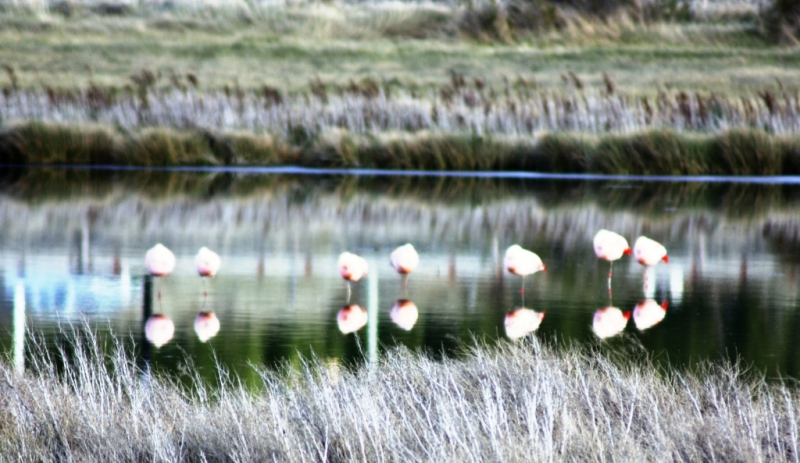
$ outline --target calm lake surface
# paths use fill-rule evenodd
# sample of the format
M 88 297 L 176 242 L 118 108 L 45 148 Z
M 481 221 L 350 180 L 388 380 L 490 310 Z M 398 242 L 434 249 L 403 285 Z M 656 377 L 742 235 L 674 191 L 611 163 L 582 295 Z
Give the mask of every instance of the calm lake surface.
M 50 349 L 61 345 L 70 326 L 89 325 L 102 336 L 112 332 L 133 346 L 142 362 L 160 370 L 176 371 L 189 361 L 212 378 L 216 361 L 248 380 L 256 380 L 250 365 L 272 366 L 315 355 L 327 362 L 358 365 L 397 345 L 453 357 L 476 338 L 492 343 L 507 338 L 505 315 L 523 305 L 519 278 L 504 271 L 501 261 L 506 248 L 515 242 L 539 254 L 548 270 L 525 278 L 524 307 L 546 314 L 534 336 L 551 340 L 598 344 L 602 350 L 638 340 L 657 360 L 686 368 L 708 360 L 738 359 L 771 377 L 800 377 L 800 313 L 798 309 L 798 263 L 800 259 L 800 186 L 663 182 L 323 176 L 230 173 L 124 172 L 75 170 L 7 169 L 0 176 L 0 349 L 21 368 L 31 363 L 31 338 L 38 335 Z M 656 265 L 645 287 L 643 268 L 627 255 L 615 264 L 611 300 L 607 288 L 608 263 L 595 258 L 591 239 L 601 227 L 619 232 L 631 243 L 642 233 L 661 242 L 669 250 L 669 263 Z M 336 270 L 337 255 L 346 250 L 362 255 L 370 264 L 369 277 L 354 285 L 350 302 L 364 308 L 351 310 L 349 321 L 361 329 L 344 335 L 336 318 L 347 301 L 347 286 Z M 166 278 L 145 278 L 144 252 L 160 241 L 177 255 L 177 269 Z M 404 290 L 387 257 L 396 246 L 409 242 L 420 252 L 420 263 Z M 218 277 L 203 282 L 194 269 L 193 258 L 202 245 L 219 252 L 223 263 Z M 597 310 L 613 305 L 630 318 L 621 333 L 601 340 L 596 333 L 613 334 L 614 328 L 593 326 Z M 171 320 L 175 333 L 159 348 L 145 338 L 145 321 L 155 313 Z M 202 312 L 214 312 L 220 330 L 194 326 Z M 621 317 L 612 310 L 605 319 Z

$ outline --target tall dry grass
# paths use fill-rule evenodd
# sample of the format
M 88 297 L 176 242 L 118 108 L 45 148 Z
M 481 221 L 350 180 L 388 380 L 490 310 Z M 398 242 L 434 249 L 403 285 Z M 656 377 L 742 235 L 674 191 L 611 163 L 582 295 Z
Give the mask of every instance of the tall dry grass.
M 192 73 L 168 76 L 146 69 L 130 76 L 131 84 L 122 88 L 92 84 L 84 88 L 67 89 L 50 87 L 21 89 L 14 82 L 15 70 L 9 66 L 8 81 L 0 98 L 0 124 L 7 125 L 21 121 L 111 125 L 128 131 L 154 126 L 180 129 L 195 128 L 267 134 L 294 141 L 312 141 L 327 132 L 341 129 L 357 135 L 427 131 L 475 134 L 479 136 L 527 136 L 542 131 L 577 131 L 589 133 L 624 133 L 652 129 L 709 132 L 740 128 L 756 128 L 779 134 L 800 134 L 800 89 L 795 85 L 778 81 L 770 88 L 754 89 L 743 95 L 685 91 L 680 89 L 659 89 L 651 94 L 642 94 L 621 89 L 610 75 L 603 74 L 600 82 L 591 86 L 586 82 L 593 77 L 565 71 L 562 77 L 563 86 L 548 88 L 541 86 L 534 76 L 518 76 L 491 82 L 450 71 L 449 83 L 423 89 L 414 84 L 368 78 L 344 84 L 311 79 L 305 89 L 291 92 L 265 85 L 260 88 L 225 87 L 224 91 L 202 90 L 202 78 Z
M 347 368 L 330 361 L 310 360 L 300 370 L 260 371 L 261 385 L 250 391 L 224 372 L 219 370 L 219 386 L 212 388 L 198 380 L 190 365 L 184 372 L 185 388 L 173 377 L 152 374 L 136 366 L 135 358 L 118 343 L 106 354 L 92 335 L 82 333 L 57 355 L 46 356 L 41 349 L 29 355 L 27 372 L 18 374 L 7 361 L 0 364 L 0 452 L 19 461 L 231 461 L 556 461 L 798 461 L 800 398 L 796 384 L 788 380 L 770 384 L 734 364 L 710 365 L 697 371 L 659 371 L 639 348 L 613 349 L 603 343 L 587 347 L 548 346 L 534 339 L 488 347 L 480 344 L 466 349 L 462 358 L 436 361 L 427 356 L 400 349 L 389 353 L 376 364 Z

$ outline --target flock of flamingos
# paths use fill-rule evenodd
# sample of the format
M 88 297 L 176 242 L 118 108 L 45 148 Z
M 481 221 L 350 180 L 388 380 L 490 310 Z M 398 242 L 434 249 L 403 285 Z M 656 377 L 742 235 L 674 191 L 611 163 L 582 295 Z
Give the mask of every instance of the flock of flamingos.
M 594 236 L 593 243 L 597 258 L 609 261 L 608 288 L 610 295 L 613 263 L 624 255 L 633 255 L 638 262 L 647 268 L 669 260 L 665 246 L 645 236 L 638 237 L 632 250 L 624 237 L 614 232 L 602 229 Z M 356 332 L 365 326 L 368 320 L 367 311 L 356 304 L 350 304 L 350 286 L 368 274 L 368 262 L 362 257 L 349 252 L 343 252 L 338 259 L 337 265 L 340 276 L 348 283 L 348 303 L 338 312 L 337 321 L 340 331 L 345 334 Z M 524 301 L 524 277 L 541 271 L 546 272 L 546 267 L 538 255 L 515 244 L 506 249 L 503 265 L 507 271 L 521 277 L 521 292 Z M 506 315 L 504 324 L 507 337 L 517 339 L 536 331 L 546 314 L 522 307 L 513 310 Z M 631 316 L 631 312 L 623 312 L 618 308 L 610 306 L 597 310 L 593 320 L 593 331 L 601 339 L 613 336 L 623 331 Z M 157 244 L 146 252 L 145 263 L 148 275 L 160 277 L 170 274 L 174 269 L 176 260 L 174 254 L 162 244 Z M 174 334 L 174 324 L 170 318 L 162 314 L 153 314 L 145 323 L 145 337 L 158 348 L 170 341 Z M 414 271 L 419 263 L 419 255 L 411 244 L 406 244 L 395 249 L 390 255 L 390 264 L 400 274 L 403 288 L 407 287 L 408 275 Z M 667 301 L 660 305 L 651 299 L 636 305 L 633 314 L 637 329 L 646 329 L 658 323 L 665 317 Z M 403 329 L 411 330 L 418 319 L 418 309 L 414 303 L 406 299 L 399 299 L 391 309 L 390 316 L 393 322 Z M 219 255 L 203 246 L 195 257 L 196 272 L 203 278 L 216 276 L 221 264 Z M 220 323 L 214 312 L 200 312 L 195 320 L 194 328 L 200 340 L 205 343 L 219 331 Z

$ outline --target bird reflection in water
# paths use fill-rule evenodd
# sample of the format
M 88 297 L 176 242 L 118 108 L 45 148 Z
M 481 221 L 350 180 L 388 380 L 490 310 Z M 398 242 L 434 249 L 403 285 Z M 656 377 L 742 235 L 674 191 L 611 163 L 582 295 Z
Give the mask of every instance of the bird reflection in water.
M 200 311 L 194 321 L 194 330 L 201 342 L 206 342 L 217 334 L 220 329 L 220 322 L 214 311 Z
M 147 320 L 145 326 L 145 338 L 156 347 L 159 348 L 168 343 L 173 338 L 175 329 L 173 321 L 167 316 L 163 314 L 152 314 Z
M 352 333 L 358 331 L 366 325 L 368 320 L 368 315 L 367 311 L 356 304 L 351 304 L 343 307 L 337 314 L 337 321 L 339 330 L 344 334 Z
M 545 315 L 545 312 L 539 312 L 526 308 L 516 308 L 505 315 L 504 321 L 506 336 L 513 340 L 521 338 L 536 331 L 539 327 Z
M 412 301 L 405 299 L 398 299 L 390 310 L 390 318 L 397 326 L 404 330 L 409 331 L 414 327 L 418 319 L 418 308 Z
M 660 306 L 654 299 L 649 299 L 637 304 L 633 311 L 633 319 L 637 329 L 643 331 L 654 326 L 662 321 L 665 317 L 668 305 L 668 301 L 666 299 Z
M 622 312 L 619 308 L 615 307 L 609 306 L 597 310 L 594 315 L 592 329 L 597 337 L 604 339 L 615 336 L 622 332 L 625 328 L 631 315 L 631 312 Z

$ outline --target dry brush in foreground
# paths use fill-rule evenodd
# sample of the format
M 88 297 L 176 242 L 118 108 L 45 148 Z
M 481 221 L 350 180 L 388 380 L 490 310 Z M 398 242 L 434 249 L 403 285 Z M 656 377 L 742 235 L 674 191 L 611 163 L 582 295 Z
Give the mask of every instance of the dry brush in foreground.
M 608 353 L 605 346 L 548 348 L 537 341 L 470 348 L 462 358 L 439 361 L 403 350 L 391 352 L 376 365 L 349 370 L 311 361 L 301 370 L 261 371 L 262 384 L 258 391 L 248 390 L 220 371 L 220 388 L 204 386 L 189 372 L 193 387 L 184 388 L 173 378 L 145 375 L 137 366 L 134 358 L 118 347 L 108 358 L 91 339 L 87 344 L 73 343 L 70 365 L 65 368 L 60 355 L 33 361 L 26 374 L 16 374 L 8 361 L 0 365 L 0 453 L 24 461 L 95 461 L 101 454 L 104 461 L 632 461 L 798 461 L 800 395 L 794 382 L 771 383 L 742 373 L 737 365 L 710 366 L 699 372 L 659 371 L 646 355 L 634 348 L 624 353 Z

